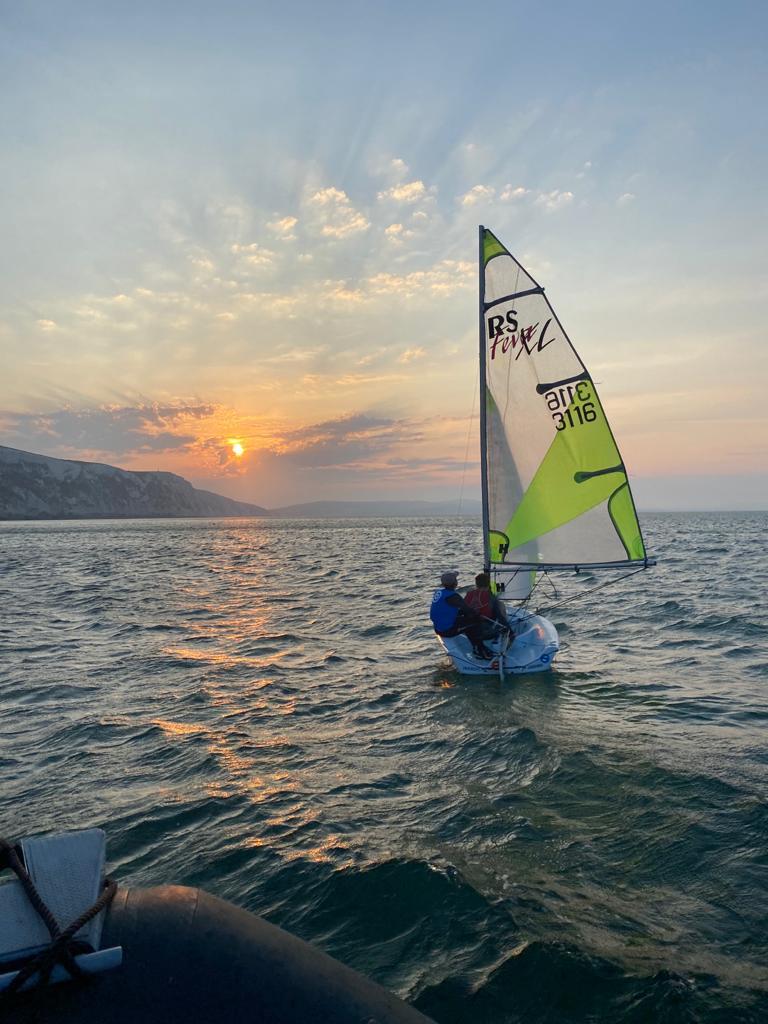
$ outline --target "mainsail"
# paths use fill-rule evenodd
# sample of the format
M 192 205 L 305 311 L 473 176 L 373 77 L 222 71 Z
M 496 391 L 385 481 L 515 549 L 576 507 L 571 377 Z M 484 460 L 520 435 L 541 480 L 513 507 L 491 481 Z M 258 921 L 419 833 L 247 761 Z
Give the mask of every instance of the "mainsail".
M 487 565 L 497 569 L 617 566 L 649 563 L 624 465 L 593 382 L 539 284 L 488 229 L 480 227 L 480 318 L 481 420 L 484 538 Z

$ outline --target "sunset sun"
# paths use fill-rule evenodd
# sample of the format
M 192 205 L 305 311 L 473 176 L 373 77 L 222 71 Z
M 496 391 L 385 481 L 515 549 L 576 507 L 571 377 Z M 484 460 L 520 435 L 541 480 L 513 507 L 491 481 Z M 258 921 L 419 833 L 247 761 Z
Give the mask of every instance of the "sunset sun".
M 244 446 L 238 441 L 232 442 L 232 451 L 235 456 L 239 458 L 244 454 Z

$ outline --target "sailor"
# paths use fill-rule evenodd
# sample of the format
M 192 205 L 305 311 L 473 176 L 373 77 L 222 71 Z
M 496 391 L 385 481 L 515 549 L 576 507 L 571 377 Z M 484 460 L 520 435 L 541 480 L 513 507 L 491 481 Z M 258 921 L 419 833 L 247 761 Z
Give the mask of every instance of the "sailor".
M 475 577 L 475 587 L 469 590 L 465 597 L 465 603 L 483 619 L 482 639 L 489 639 L 495 636 L 502 630 L 511 630 L 509 625 L 503 603 L 490 589 L 490 577 L 488 573 L 482 572 Z
M 456 589 L 458 584 L 458 574 L 454 571 L 446 571 L 441 576 L 441 589 L 435 590 L 430 610 L 430 616 L 436 633 L 443 637 L 452 637 L 464 633 L 471 642 L 475 656 L 487 661 L 495 655 L 483 645 L 483 621 L 476 611 L 469 607 Z

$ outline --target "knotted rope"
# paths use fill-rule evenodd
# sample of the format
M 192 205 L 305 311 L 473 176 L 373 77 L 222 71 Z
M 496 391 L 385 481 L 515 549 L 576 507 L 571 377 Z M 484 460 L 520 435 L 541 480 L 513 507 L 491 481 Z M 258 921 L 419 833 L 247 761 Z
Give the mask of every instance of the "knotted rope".
M 50 945 L 25 963 L 3 994 L 7 996 L 19 991 L 26 982 L 38 974 L 37 984 L 43 986 L 49 982 L 52 970 L 58 964 L 64 967 L 72 978 L 83 978 L 85 974 L 75 961 L 75 956 L 81 953 L 93 951 L 89 944 L 83 940 L 74 938 L 77 932 L 111 903 L 117 890 L 117 882 L 106 877 L 102 891 L 96 902 L 63 930 L 39 893 L 14 845 L 0 837 L 0 869 L 9 868 L 18 878 L 31 904 L 44 923 L 51 937 Z

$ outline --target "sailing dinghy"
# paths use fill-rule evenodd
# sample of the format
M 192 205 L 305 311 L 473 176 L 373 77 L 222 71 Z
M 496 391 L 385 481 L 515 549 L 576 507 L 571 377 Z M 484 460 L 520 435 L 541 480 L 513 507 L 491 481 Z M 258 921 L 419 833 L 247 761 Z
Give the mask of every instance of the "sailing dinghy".
M 519 604 L 506 610 L 515 638 L 510 642 L 508 634 L 484 643 L 495 653 L 490 661 L 478 658 L 466 636 L 437 637 L 458 671 L 467 674 L 514 674 L 549 670 L 560 645 L 554 624 L 527 609 L 538 576 L 554 571 L 643 569 L 655 563 L 647 554 L 629 484 L 627 473 L 592 380 L 537 280 L 517 261 L 489 229 L 479 227 L 479 293 L 480 423 L 484 561 L 496 594 Z

